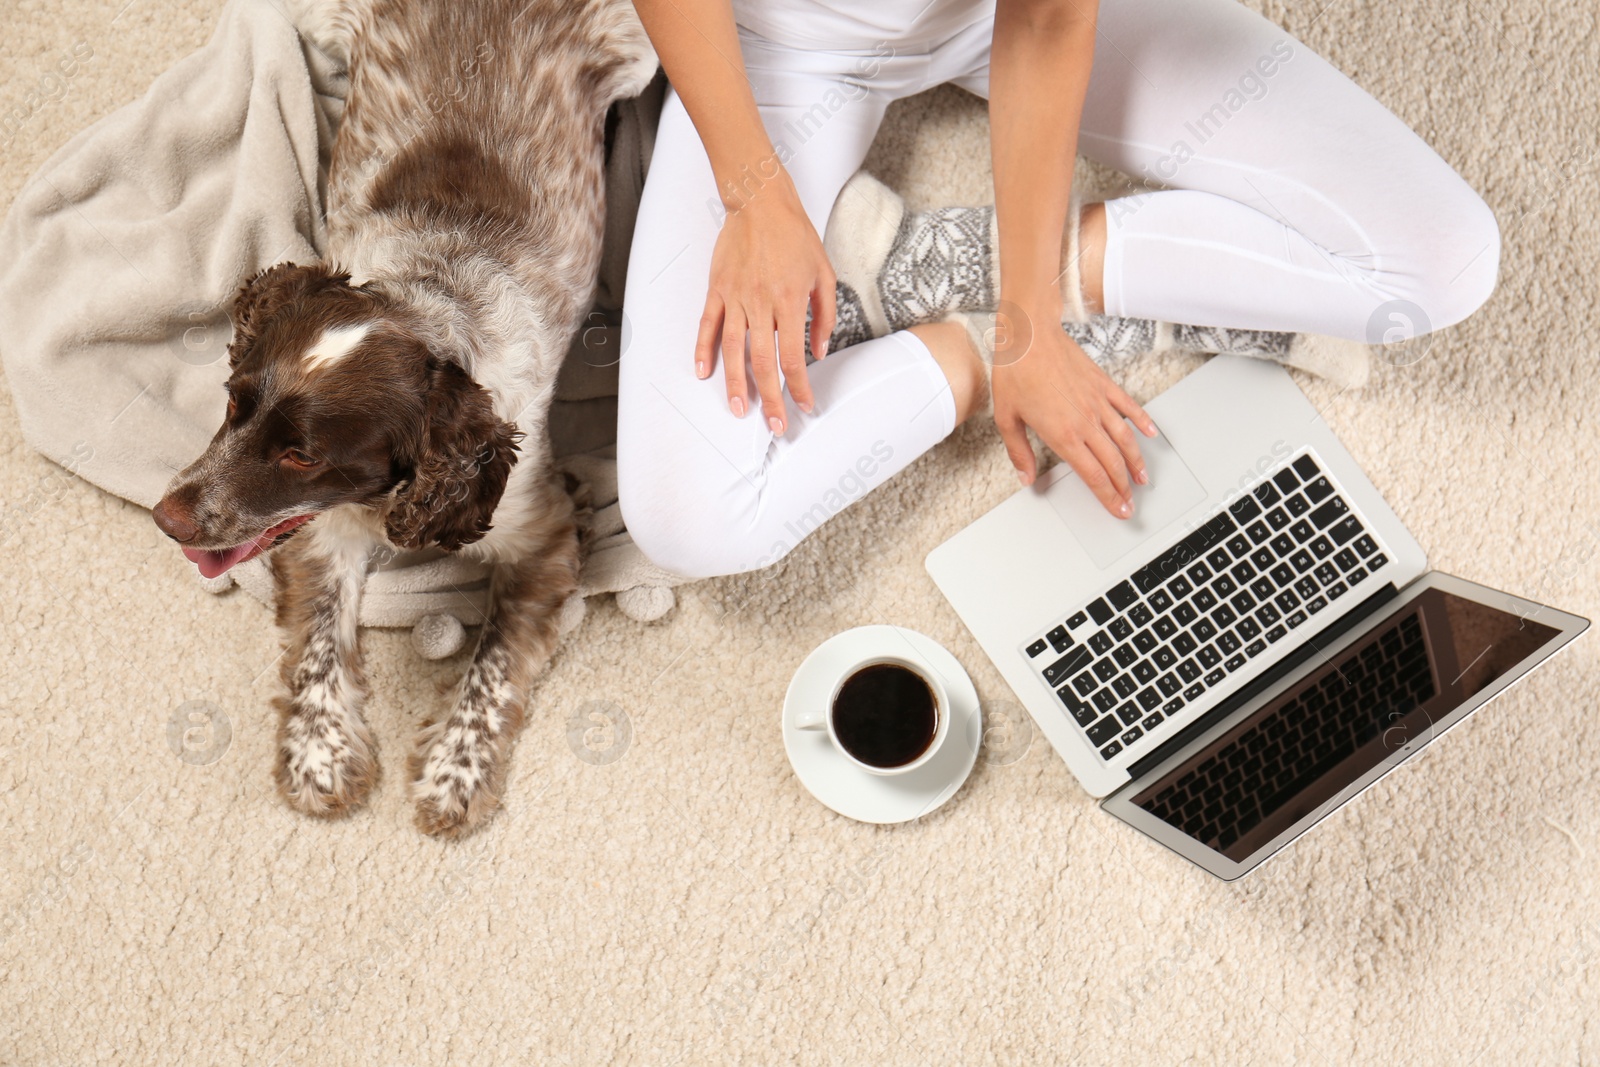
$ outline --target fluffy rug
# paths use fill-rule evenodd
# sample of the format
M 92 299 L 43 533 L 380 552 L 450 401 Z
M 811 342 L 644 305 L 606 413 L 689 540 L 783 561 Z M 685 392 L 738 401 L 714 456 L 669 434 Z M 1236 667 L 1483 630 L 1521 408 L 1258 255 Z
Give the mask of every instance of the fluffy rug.
M 179 573 L 188 566 L 139 508 L 94 489 L 24 446 L 9 395 L 0 395 L 0 599 L 8 656 L 0 687 L 0 1064 L 949 1062 L 1580 1063 L 1599 1059 L 1600 813 L 1593 776 L 1600 645 L 1590 636 L 1240 885 L 1224 886 L 1097 811 L 1020 712 L 921 568 L 925 553 L 1016 485 L 991 428 L 969 426 L 870 498 L 848 509 L 774 572 L 688 586 L 667 622 L 645 627 L 601 601 L 541 685 L 511 768 L 507 809 L 487 832 L 456 846 L 424 839 L 412 828 L 399 774 L 414 725 L 439 705 L 466 658 L 420 661 L 403 632 L 367 633 L 371 724 L 386 774 L 369 808 L 347 823 L 316 824 L 285 809 L 269 782 L 278 641 L 263 605 L 239 593 L 212 598 Z M 1506 232 L 1501 285 L 1491 303 L 1404 368 L 1381 364 L 1359 394 L 1303 378 L 1300 383 L 1442 568 L 1594 617 L 1600 613 L 1600 370 L 1596 370 L 1600 52 L 1591 6 L 1574 0 L 1499 9 L 1461 0 L 1386 6 L 1319 2 L 1262 8 L 1395 109 L 1486 195 Z M 777 711 L 790 675 L 811 648 L 839 629 L 879 621 L 911 626 L 946 644 L 972 673 L 993 724 L 975 774 L 948 805 L 918 823 L 879 829 L 837 817 L 806 794 L 784 757 Z M 0 196 L 6 201 L 70 135 L 129 100 L 208 37 L 218 6 L 202 0 L 68 0 L 11 5 L 0 41 Z M 917 206 L 989 199 L 982 105 L 944 89 L 896 106 L 867 166 Z M 1140 363 L 1125 384 L 1145 399 L 1195 365 L 1184 359 Z

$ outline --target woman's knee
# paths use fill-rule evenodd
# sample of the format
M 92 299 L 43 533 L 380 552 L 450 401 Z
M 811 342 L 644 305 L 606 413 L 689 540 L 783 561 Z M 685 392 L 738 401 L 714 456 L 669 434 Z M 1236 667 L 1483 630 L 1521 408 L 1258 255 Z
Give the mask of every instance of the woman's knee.
M 748 537 L 741 536 L 738 517 L 731 514 L 717 493 L 689 478 L 682 460 L 645 437 L 619 438 L 617 458 L 619 504 L 627 531 L 642 553 L 657 566 L 679 576 L 699 579 L 733 574 L 763 566 Z
M 1453 189 L 1441 190 L 1419 222 L 1422 226 L 1413 238 L 1413 247 L 1418 249 L 1414 283 L 1406 298 L 1416 305 L 1412 315 L 1421 315 L 1414 328 L 1418 334 L 1451 326 L 1469 317 L 1489 299 L 1497 285 L 1501 250 L 1501 230 L 1492 210 L 1462 179 Z

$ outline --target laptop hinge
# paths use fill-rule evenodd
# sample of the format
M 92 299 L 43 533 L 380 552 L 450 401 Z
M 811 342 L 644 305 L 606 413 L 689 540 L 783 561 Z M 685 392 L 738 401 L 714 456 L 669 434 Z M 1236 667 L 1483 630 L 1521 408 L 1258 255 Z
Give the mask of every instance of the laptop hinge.
M 1392 582 L 1384 585 L 1346 614 L 1239 690 L 1175 734 L 1151 752 L 1127 767 L 1132 780 L 1137 780 L 1215 725 L 1273 686 L 1320 651 L 1320 646 L 1329 644 L 1370 616 L 1380 607 L 1399 594 Z

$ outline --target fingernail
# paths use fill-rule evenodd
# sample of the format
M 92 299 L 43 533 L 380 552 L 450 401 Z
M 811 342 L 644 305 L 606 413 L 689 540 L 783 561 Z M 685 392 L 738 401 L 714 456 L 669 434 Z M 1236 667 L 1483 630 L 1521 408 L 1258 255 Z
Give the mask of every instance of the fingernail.
M 1142 485 L 1148 484 L 1148 477 L 1147 473 L 1144 469 L 1140 469 L 1136 477 L 1137 482 Z
M 745 415 L 746 405 L 744 398 L 739 396 L 734 396 L 730 401 L 730 407 L 735 416 L 741 418 Z
M 697 361 L 695 366 L 696 368 L 696 374 L 698 378 L 703 379 L 707 376 L 708 370 L 707 365 L 705 361 Z
M 1132 510 L 1130 503 L 1126 501 L 1118 503 L 1117 509 L 1117 513 L 1123 517 L 1126 518 L 1131 516 Z
M 809 415 L 813 412 L 814 404 L 810 401 L 803 402 L 796 402 L 801 411 Z
M 1158 427 L 1153 423 L 1151 423 L 1149 428 L 1146 432 L 1148 436 L 1153 437 L 1159 435 L 1160 432 Z
M 828 350 L 828 339 L 825 337 L 818 347 L 815 358 L 818 362 L 825 358 Z
M 1025 487 L 1029 485 L 1029 479 L 1027 473 L 1021 470 L 1017 470 L 1016 473 L 1020 483 Z
M 768 420 L 769 427 L 774 434 L 782 436 L 784 430 L 784 426 L 782 420 L 775 416 L 771 416 Z

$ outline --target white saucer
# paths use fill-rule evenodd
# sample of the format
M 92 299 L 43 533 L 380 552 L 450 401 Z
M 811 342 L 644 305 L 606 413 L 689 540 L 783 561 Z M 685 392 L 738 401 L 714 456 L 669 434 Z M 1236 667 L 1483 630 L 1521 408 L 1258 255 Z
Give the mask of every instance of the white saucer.
M 935 810 L 957 792 L 974 766 L 982 735 L 981 710 L 973 683 L 954 656 L 932 639 L 906 628 L 875 624 L 839 633 L 815 649 L 798 668 L 788 689 L 783 710 L 783 736 L 789 760 L 803 785 L 822 803 L 842 815 L 868 823 L 885 824 L 909 821 Z M 892 653 L 916 661 L 943 680 L 951 705 L 950 731 L 938 753 L 918 770 L 895 776 L 877 776 L 855 766 L 834 747 L 825 729 L 800 729 L 794 724 L 800 710 L 827 702 L 839 677 L 853 664 L 868 656 Z

